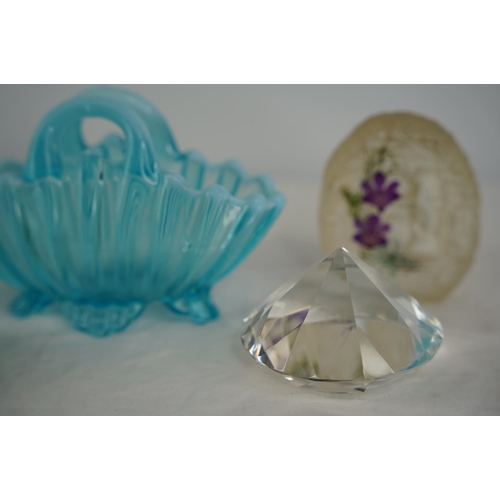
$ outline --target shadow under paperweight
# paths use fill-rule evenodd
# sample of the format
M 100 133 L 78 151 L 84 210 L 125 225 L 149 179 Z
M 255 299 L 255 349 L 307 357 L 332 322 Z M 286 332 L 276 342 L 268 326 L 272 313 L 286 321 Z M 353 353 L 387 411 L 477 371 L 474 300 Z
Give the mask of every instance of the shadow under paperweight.
M 58 106 L 45 117 L 34 135 L 26 164 L 6 161 L 0 168 L 0 278 L 21 292 L 10 308 L 17 317 L 39 312 L 51 302 L 60 302 L 66 315 L 77 329 L 98 336 L 123 329 L 140 315 L 150 301 L 162 301 L 167 307 L 197 323 L 204 323 L 217 317 L 218 312 L 210 297 L 211 287 L 237 266 L 261 240 L 283 208 L 284 199 L 268 176 L 249 177 L 237 161 L 212 165 L 196 152 L 180 152 L 166 121 L 153 105 L 138 95 L 124 90 L 105 87 L 91 89 Z M 88 117 L 104 119 L 117 125 L 123 133 L 109 135 L 97 145 L 88 145 L 82 133 L 83 124 Z
M 431 360 L 441 345 L 443 334 L 440 322 L 423 311 L 418 302 L 395 285 L 390 280 L 344 248 L 339 248 L 306 270 L 302 276 L 285 284 L 274 292 L 245 320 L 246 330 L 242 337 L 243 345 L 258 362 L 281 374 L 295 385 L 311 387 L 318 390 L 341 393 L 364 392 L 368 387 L 390 380 Z

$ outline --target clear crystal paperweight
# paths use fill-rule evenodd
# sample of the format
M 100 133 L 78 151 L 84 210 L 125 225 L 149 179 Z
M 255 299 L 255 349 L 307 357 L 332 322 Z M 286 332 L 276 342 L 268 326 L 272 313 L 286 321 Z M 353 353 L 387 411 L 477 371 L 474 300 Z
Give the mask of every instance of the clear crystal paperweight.
M 344 248 L 339 248 L 306 270 L 302 276 L 285 284 L 268 297 L 245 321 L 246 330 L 242 337 L 243 345 L 257 361 L 280 373 L 295 385 L 312 387 L 318 390 L 345 393 L 358 391 L 364 392 L 368 386 L 392 379 L 427 362 L 435 355 L 443 339 L 442 328 L 438 320 L 423 312 L 418 302 L 395 285 L 390 280 Z

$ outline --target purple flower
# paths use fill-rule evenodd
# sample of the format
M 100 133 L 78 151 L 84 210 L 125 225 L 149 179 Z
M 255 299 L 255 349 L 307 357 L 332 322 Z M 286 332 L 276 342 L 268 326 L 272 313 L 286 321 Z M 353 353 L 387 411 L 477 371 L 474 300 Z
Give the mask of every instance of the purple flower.
M 363 201 L 375 205 L 379 210 L 381 212 L 391 203 L 400 197 L 396 190 L 399 185 L 399 182 L 395 181 L 385 187 L 384 184 L 386 180 L 385 174 L 381 171 L 377 171 L 374 176 L 371 182 L 365 181 L 361 184 L 364 191 Z
M 363 220 L 356 219 L 355 225 L 359 232 L 354 235 L 353 239 L 368 249 L 378 246 L 384 246 L 388 243 L 385 235 L 390 229 L 390 224 L 383 224 L 377 215 L 370 215 Z

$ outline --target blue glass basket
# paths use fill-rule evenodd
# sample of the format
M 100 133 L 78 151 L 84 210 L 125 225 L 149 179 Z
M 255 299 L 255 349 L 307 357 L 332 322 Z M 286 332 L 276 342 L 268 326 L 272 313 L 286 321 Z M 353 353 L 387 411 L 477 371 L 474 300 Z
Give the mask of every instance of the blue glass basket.
M 181 153 L 163 117 L 154 106 L 136 94 L 113 88 L 97 88 L 85 92 L 54 109 L 42 122 L 33 138 L 26 166 L 6 161 L 0 168 L 0 277 L 21 292 L 10 308 L 15 315 L 25 316 L 39 311 L 53 301 L 61 302 L 65 314 L 77 329 L 99 336 L 125 328 L 152 301 L 159 300 L 176 312 L 188 315 L 194 322 L 203 323 L 217 317 L 218 313 L 209 296 L 211 287 L 240 263 L 264 236 L 284 206 L 284 199 L 268 176 L 249 177 L 236 161 L 211 166 L 196 152 Z M 90 116 L 111 120 L 122 129 L 124 136 L 110 135 L 95 147 L 88 147 L 82 137 L 82 121 Z

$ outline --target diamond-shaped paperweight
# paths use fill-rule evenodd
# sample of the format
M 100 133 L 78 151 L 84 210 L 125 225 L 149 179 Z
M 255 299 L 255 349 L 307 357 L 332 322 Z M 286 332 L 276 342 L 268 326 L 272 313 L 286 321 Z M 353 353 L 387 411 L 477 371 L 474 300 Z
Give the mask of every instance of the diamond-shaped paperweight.
M 435 355 L 443 339 L 442 328 L 439 321 L 423 312 L 418 302 L 395 285 L 390 280 L 343 248 L 339 248 L 306 270 L 302 276 L 285 284 L 268 297 L 245 321 L 247 329 L 242 337 L 243 345 L 257 361 L 282 374 L 286 379 L 299 386 L 309 386 L 319 390 L 343 393 L 365 391 L 367 387 L 389 380 L 429 361 Z

